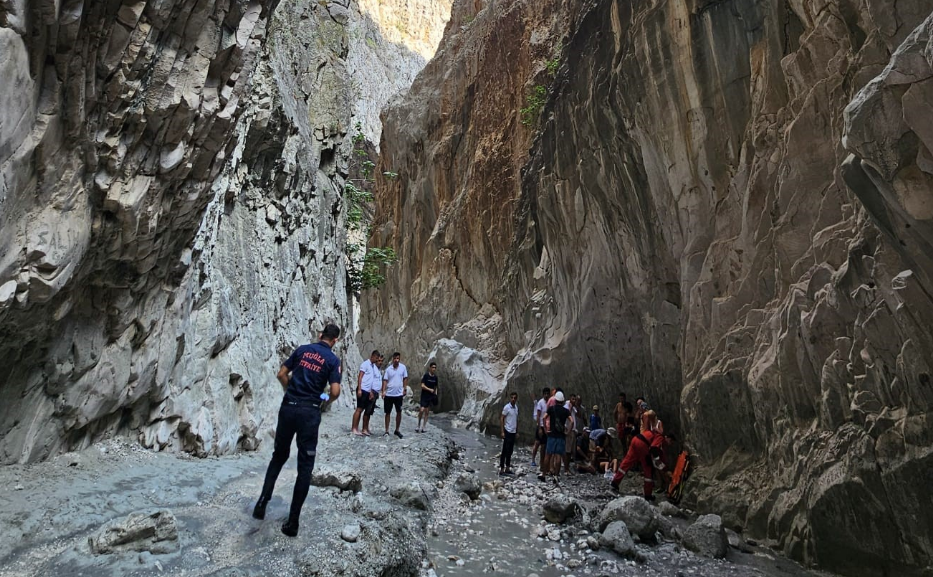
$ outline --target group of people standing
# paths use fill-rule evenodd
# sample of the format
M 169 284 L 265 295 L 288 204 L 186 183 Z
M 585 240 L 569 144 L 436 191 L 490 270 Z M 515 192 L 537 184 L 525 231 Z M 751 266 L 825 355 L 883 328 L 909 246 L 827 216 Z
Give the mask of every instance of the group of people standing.
M 664 473 L 664 447 L 669 443 L 661 422 L 642 397 L 632 406 L 622 393 L 615 410 L 616 427 L 603 428 L 598 406 L 594 406 L 587 422 L 580 396 L 573 394 L 566 397 L 560 388 L 544 388 L 534 407 L 535 441 L 532 453 L 532 467 L 540 451 L 540 479 L 558 478 L 562 467 L 569 473 L 574 461 L 578 472 L 611 474 L 613 487 L 617 488 L 626 473 L 638 465 L 644 474 L 644 498 L 653 499 L 653 471 Z M 317 343 L 298 346 L 279 368 L 277 378 L 285 391 L 276 428 L 273 454 L 265 476 L 261 492 L 251 515 L 263 520 L 278 476 L 288 457 L 293 439 L 297 439 L 298 457 L 297 474 L 288 518 L 281 528 L 285 535 L 294 536 L 298 534 L 301 510 L 308 494 L 317 452 L 318 433 L 322 411 L 340 396 L 343 365 L 332 349 L 342 333 L 336 325 L 326 324 Z M 388 437 L 392 411 L 396 413 L 394 435 L 402 439 L 401 427 L 403 400 L 410 392 L 408 371 L 398 352 L 394 353 L 390 364 L 383 369 L 385 358 L 377 349 L 361 364 L 357 377 L 357 407 L 353 414 L 351 428 L 356 436 L 371 436 L 370 420 L 379 399 L 383 399 L 385 416 L 384 436 Z M 503 443 L 499 466 L 499 474 L 512 475 L 512 460 L 518 429 L 518 395 L 512 392 L 501 412 L 500 424 Z M 424 434 L 432 408 L 438 404 L 437 364 L 432 361 L 421 380 L 417 432 Z M 612 458 L 611 439 L 619 439 L 624 457 L 620 463 Z
M 382 368 L 385 358 L 378 350 L 373 350 L 369 358 L 362 363 L 358 372 L 356 389 L 357 405 L 352 418 L 351 429 L 353 434 L 362 437 L 371 436 L 370 419 L 376 408 L 379 398 L 383 400 L 385 419 L 385 429 L 384 436 L 389 436 L 392 411 L 395 410 L 395 424 L 394 435 L 400 439 L 404 437 L 401 427 L 403 400 L 411 391 L 408 384 L 409 378 L 407 367 L 401 361 L 401 355 L 398 351 L 393 354 L 391 363 L 383 370 Z M 421 380 L 418 420 L 415 432 L 424 434 L 432 408 L 438 404 L 438 378 L 436 373 L 437 365 L 432 361 Z
M 539 468 L 539 480 L 558 479 L 562 469 L 569 474 L 575 468 L 578 473 L 604 474 L 612 479 L 611 484 L 617 490 L 625 474 L 638 466 L 644 475 L 644 497 L 653 501 L 654 475 L 657 471 L 663 478 L 667 478 L 664 451 L 671 438 L 664 433 L 663 424 L 644 399 L 640 396 L 633 405 L 627 401 L 625 393 L 621 393 L 613 415 L 615 427 L 604 428 L 598 405 L 594 405 L 588 419 L 580 396 L 575 394 L 565 395 L 561 388 L 545 388 L 535 402 L 532 416 L 536 425 L 531 465 Z M 501 411 L 500 426 L 503 442 L 499 465 L 499 475 L 513 475 L 511 461 L 518 429 L 518 395 L 513 392 Z M 622 459 L 614 458 L 613 439 L 617 439 Z

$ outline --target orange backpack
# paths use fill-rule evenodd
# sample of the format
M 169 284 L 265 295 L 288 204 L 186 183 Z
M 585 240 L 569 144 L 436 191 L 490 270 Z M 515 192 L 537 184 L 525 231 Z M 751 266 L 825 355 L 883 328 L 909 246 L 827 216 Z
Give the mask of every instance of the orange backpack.
M 690 463 L 690 456 L 687 451 L 683 451 L 679 455 L 674 469 L 672 473 L 671 480 L 667 493 L 669 500 L 674 503 L 679 503 L 682 497 L 684 485 L 691 472 Z

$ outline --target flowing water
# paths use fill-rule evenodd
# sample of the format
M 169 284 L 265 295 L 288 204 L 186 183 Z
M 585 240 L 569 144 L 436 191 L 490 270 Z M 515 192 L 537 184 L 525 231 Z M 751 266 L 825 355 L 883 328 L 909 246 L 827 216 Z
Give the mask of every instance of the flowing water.
M 459 461 L 452 470 L 451 481 L 444 488 L 435 504 L 435 520 L 429 531 L 428 553 L 432 566 L 425 571 L 426 575 L 460 577 L 498 575 L 552 577 L 591 575 L 660 576 L 749 576 L 814 577 L 828 574 L 807 570 L 767 549 L 746 546 L 747 553 L 731 547 L 727 560 L 714 560 L 696 556 L 677 543 L 662 541 L 655 546 L 637 545 L 642 562 L 625 559 L 609 551 L 591 551 L 581 544 L 591 534 L 580 518 L 563 526 L 544 525 L 540 506 L 547 497 L 561 491 L 577 499 L 591 512 L 597 512 L 600 505 L 617 496 L 609 491 L 608 480 L 589 475 L 575 475 L 561 481 L 559 486 L 538 481 L 530 467 L 530 447 L 520 447 L 513 458 L 513 468 L 523 469 L 529 474 L 502 479 L 508 496 L 501 500 L 488 484 L 480 499 L 472 503 L 452 488 L 452 481 L 461 470 L 472 471 L 485 483 L 496 483 L 500 440 L 458 428 L 455 421 L 442 416 L 433 423 L 447 430 L 461 448 Z M 546 531 L 550 536 L 538 537 Z M 679 521 L 685 527 L 689 521 Z

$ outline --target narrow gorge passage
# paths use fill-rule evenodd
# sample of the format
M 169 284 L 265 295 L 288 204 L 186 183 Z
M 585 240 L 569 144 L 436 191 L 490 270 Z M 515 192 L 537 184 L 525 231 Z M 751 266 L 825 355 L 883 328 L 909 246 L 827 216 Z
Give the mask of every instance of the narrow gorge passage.
M 0 494 L 0 575 L 409 575 L 524 574 L 552 575 L 759 574 L 926 577 L 933 572 L 933 144 L 933 0 L 0 0 L 0 375 L 0 479 L 12 488 Z M 667 451 L 652 468 L 687 450 L 693 471 L 677 509 L 640 500 L 647 451 L 616 493 L 601 476 L 557 487 L 546 477 L 490 478 L 495 436 L 510 393 L 518 395 L 517 458 L 524 460 L 537 432 L 531 404 L 545 386 L 581 396 L 585 418 L 597 404 L 607 427 L 643 426 L 643 450 L 664 437 Z M 297 445 L 262 525 L 250 518 L 270 455 L 296 375 L 275 378 L 297 347 L 314 342 L 329 323 L 338 326 L 341 398 L 322 417 L 320 456 L 305 514 L 319 517 L 317 541 L 309 520 L 292 543 L 277 531 L 290 502 Z M 404 359 L 414 398 L 378 400 L 371 439 L 350 433 L 360 369 L 373 349 Z M 420 401 L 462 427 L 412 432 Z M 637 397 L 656 414 L 617 423 L 614 409 L 623 391 L 638 413 Z M 383 410 L 398 399 L 404 413 L 399 437 L 382 438 Z M 421 373 L 437 363 L 438 401 L 421 396 Z M 578 513 L 563 523 L 538 523 L 565 505 Z M 514 508 L 521 521 L 485 531 Z M 491 536 L 511 545 L 509 555 L 493 555 Z
M 129 440 L 113 439 L 33 465 L 13 465 L 0 469 L 0 484 L 11 489 L 0 496 L 0 577 L 67 576 L 143 576 L 156 575 L 250 577 L 266 575 L 412 575 L 433 576 L 509 575 L 551 577 L 602 575 L 638 576 L 699 575 L 714 577 L 832 577 L 805 570 L 766 548 L 748 546 L 740 536 L 725 560 L 711 559 L 682 548 L 673 534 L 688 528 L 691 519 L 659 516 L 665 524 L 657 543 L 643 542 L 629 559 L 606 548 L 590 549 L 585 543 L 599 533 L 591 530 L 589 519 L 616 496 L 601 477 L 579 476 L 566 480 L 558 490 L 550 483 L 539 483 L 525 463 L 531 455 L 525 446 L 519 450 L 519 476 L 506 479 L 495 475 L 499 440 L 466 430 L 450 415 L 439 416 L 424 435 L 361 439 L 349 433 L 350 408 L 336 405 L 324 416 L 328 432 L 321 435 L 321 454 L 303 518 L 312 531 L 294 540 L 282 535 L 277 526 L 287 516 L 291 485 L 296 474 L 294 461 L 285 468 L 264 522 L 248 516 L 260 488 L 270 449 L 206 459 L 145 450 Z M 548 523 L 541 515 L 541 506 L 558 493 L 574 496 L 584 508 L 561 524 Z M 172 531 L 139 532 L 128 520 L 141 513 L 163 515 Z M 108 527 L 123 530 L 112 552 L 98 553 Z M 475 481 L 479 492 L 468 497 L 460 481 L 464 476 Z M 406 431 L 415 417 L 414 409 L 406 411 Z M 625 484 L 622 493 L 638 493 L 636 484 Z

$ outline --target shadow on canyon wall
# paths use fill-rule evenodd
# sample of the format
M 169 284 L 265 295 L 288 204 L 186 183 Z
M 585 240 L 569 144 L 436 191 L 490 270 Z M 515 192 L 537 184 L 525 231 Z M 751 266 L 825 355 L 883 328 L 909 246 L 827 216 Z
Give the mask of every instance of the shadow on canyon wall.
M 523 402 L 541 386 L 559 384 L 603 405 L 623 389 L 632 397 L 643 392 L 693 450 L 700 468 L 693 497 L 696 507 L 724 512 L 725 520 L 798 559 L 844 573 L 922 573 L 933 557 L 933 513 L 921 479 L 933 476 L 929 321 L 933 307 L 930 258 L 931 110 L 930 6 L 923 2 L 826 2 L 818 7 L 787 0 L 696 2 L 458 2 L 440 49 L 402 101 L 385 113 L 381 164 L 401 176 L 379 184 L 374 242 L 394 246 L 402 258 L 384 288 L 363 302 L 362 345 L 391 343 L 407 353 L 412 365 L 435 357 L 463 400 L 462 418 L 494 423 L 506 389 L 518 391 Z

